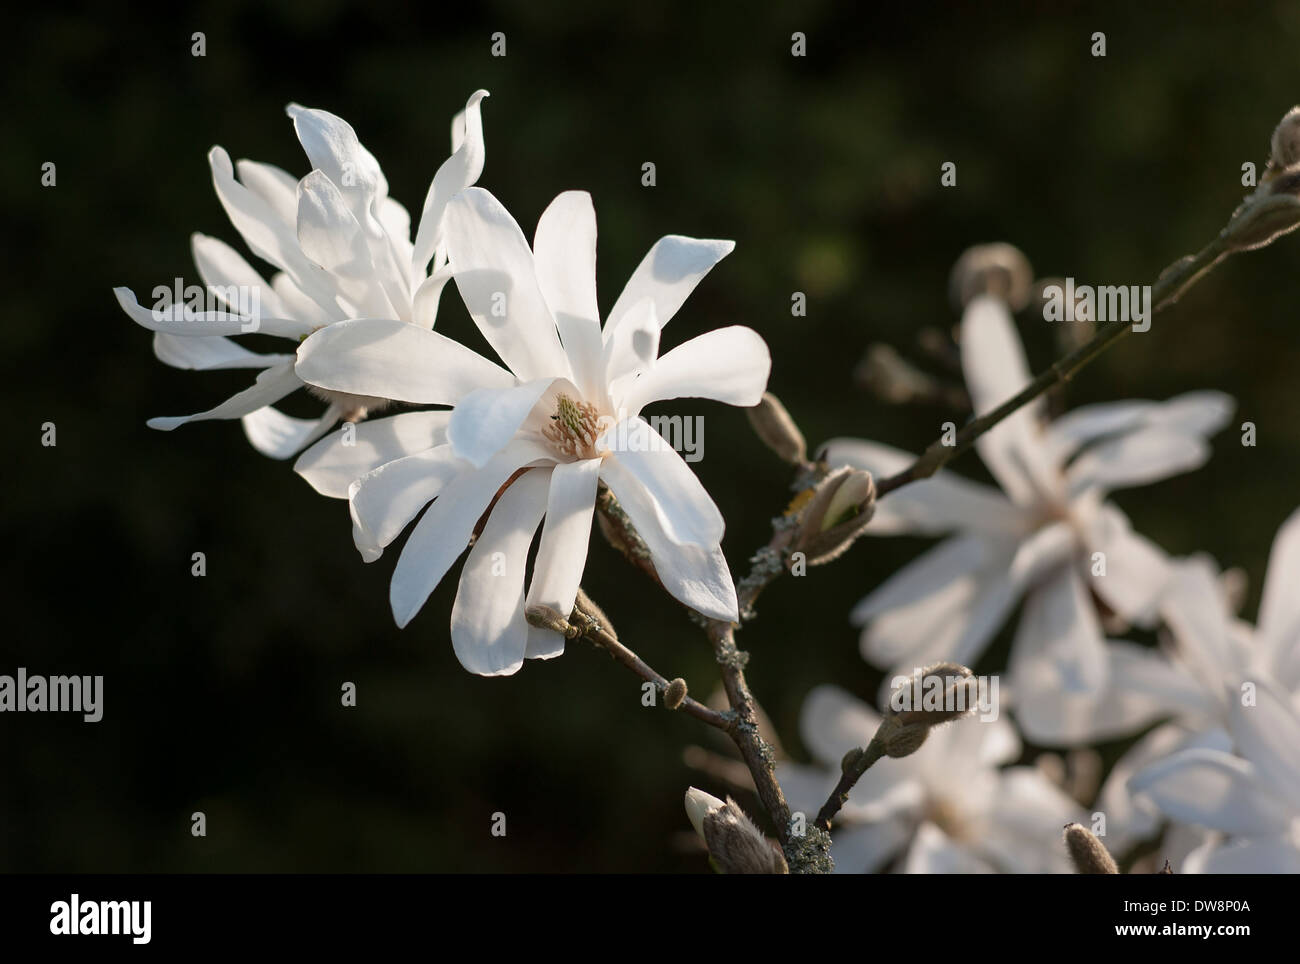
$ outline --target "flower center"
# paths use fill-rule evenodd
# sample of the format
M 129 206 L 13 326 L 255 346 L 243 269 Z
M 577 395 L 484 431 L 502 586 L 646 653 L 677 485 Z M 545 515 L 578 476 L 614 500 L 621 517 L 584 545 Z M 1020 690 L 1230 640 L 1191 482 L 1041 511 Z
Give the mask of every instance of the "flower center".
M 542 429 L 542 433 L 557 453 L 570 460 L 582 460 L 600 457 L 601 453 L 596 450 L 595 444 L 600 432 L 598 410 L 589 403 L 575 400 L 561 393 L 557 398 L 555 413 L 551 415 L 549 423 Z

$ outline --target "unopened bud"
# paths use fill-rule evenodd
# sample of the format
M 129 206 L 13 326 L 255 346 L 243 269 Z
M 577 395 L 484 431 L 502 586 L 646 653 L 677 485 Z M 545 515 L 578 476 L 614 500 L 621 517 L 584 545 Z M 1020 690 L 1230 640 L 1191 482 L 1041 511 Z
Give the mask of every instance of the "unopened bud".
M 725 802 L 693 787 L 686 792 L 685 805 L 689 819 L 707 846 L 716 868 L 725 874 L 788 874 L 788 866 L 779 848 L 769 840 L 729 796 Z
M 1270 165 L 1280 170 L 1300 163 L 1300 106 L 1292 108 L 1283 118 L 1273 133 L 1271 140 L 1271 152 Z
M 688 692 L 687 683 L 681 678 L 675 678 L 667 684 L 664 694 L 664 706 L 670 710 L 676 710 L 683 704 Z
M 776 396 L 769 392 L 765 392 L 759 404 L 745 410 L 750 423 L 761 440 L 782 460 L 791 464 L 802 464 L 806 459 L 807 452 L 805 439 L 791 416 Z
M 875 501 L 875 485 L 869 472 L 840 466 L 819 484 L 802 512 L 797 535 L 790 548 L 804 553 L 808 565 L 818 565 L 832 560 L 842 554 L 863 531 L 874 513 Z
M 888 715 L 905 726 L 917 724 L 931 727 L 955 720 L 971 712 L 978 704 L 978 682 L 969 668 L 956 663 L 942 662 L 918 670 L 905 682 L 896 685 L 891 696 Z
M 1115 862 L 1098 837 L 1077 822 L 1065 825 L 1064 834 L 1066 846 L 1077 873 L 1082 874 L 1118 874 L 1119 870 Z
M 982 294 L 990 294 L 1002 300 L 1014 311 L 1019 311 L 1029 303 L 1033 288 L 1033 271 L 1028 259 L 1018 248 L 1006 243 L 991 243 L 969 247 L 959 258 L 950 274 L 950 297 L 955 307 L 962 309 L 975 297 Z
M 873 740 L 883 746 L 885 755 L 894 758 L 903 758 L 917 751 L 924 743 L 931 729 L 929 725 L 919 723 L 903 724 L 895 717 L 886 717 L 879 726 Z
M 1245 251 L 1263 247 L 1300 226 L 1300 170 L 1274 179 L 1245 200 L 1236 210 L 1221 234 L 1230 251 Z

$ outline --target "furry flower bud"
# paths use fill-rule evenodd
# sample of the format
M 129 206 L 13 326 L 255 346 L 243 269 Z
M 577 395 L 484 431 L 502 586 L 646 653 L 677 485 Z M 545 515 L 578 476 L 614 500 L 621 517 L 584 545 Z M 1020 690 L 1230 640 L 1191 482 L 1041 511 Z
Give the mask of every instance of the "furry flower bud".
M 714 864 L 720 872 L 730 874 L 787 874 L 789 869 L 783 855 L 775 843 L 769 840 L 729 796 L 725 802 L 693 787 L 687 790 L 685 800 L 688 817 L 707 846 Z
M 759 404 L 745 410 L 751 425 L 762 441 L 779 457 L 787 463 L 798 465 L 805 461 L 807 451 L 804 437 L 791 416 L 776 396 L 769 392 L 765 392 Z
M 833 471 L 819 484 L 802 512 L 797 534 L 790 550 L 804 552 L 808 565 L 818 565 L 832 560 L 842 554 L 863 531 L 874 513 L 875 501 L 875 485 L 869 472 L 842 466 Z
M 1066 846 L 1077 873 L 1082 874 L 1118 874 L 1119 870 L 1114 860 L 1096 835 L 1078 823 L 1072 823 L 1065 826 L 1064 835 Z

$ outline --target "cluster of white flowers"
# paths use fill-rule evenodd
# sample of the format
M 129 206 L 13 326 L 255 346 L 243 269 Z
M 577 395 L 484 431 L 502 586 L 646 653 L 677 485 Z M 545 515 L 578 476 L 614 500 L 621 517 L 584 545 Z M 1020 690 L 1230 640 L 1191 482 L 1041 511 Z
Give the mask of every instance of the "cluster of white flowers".
M 972 664 L 1023 598 L 1007 672 L 1007 703 L 1024 735 L 1039 745 L 1072 748 L 1145 733 L 1112 770 L 1095 803 L 1106 845 L 1118 854 L 1165 829 L 1161 852 L 1178 872 L 1297 872 L 1300 866 L 1300 692 L 1300 511 L 1286 522 L 1275 542 L 1256 631 L 1235 620 L 1216 568 L 1207 558 L 1175 559 L 1137 532 L 1106 495 L 1114 489 L 1153 482 L 1200 466 L 1210 456 L 1206 439 L 1226 424 L 1235 404 L 1219 392 L 1196 392 L 1163 402 L 1125 401 L 1082 407 L 1048 423 L 1041 403 L 1026 406 L 977 440 L 977 450 L 1002 492 L 944 472 L 904 487 L 881 501 L 867 535 L 948 535 L 947 539 L 886 581 L 853 609 L 864 658 L 889 670 L 887 681 L 938 659 Z M 1016 775 L 1021 794 L 969 790 L 981 780 L 995 788 L 1026 768 L 993 769 L 1018 755 L 992 756 L 987 747 L 1003 745 L 989 725 L 971 720 L 907 760 L 918 775 L 897 779 L 898 764 L 868 772 L 851 795 L 833 851 L 841 870 L 873 869 L 911 841 L 900 867 L 908 871 L 940 867 L 1019 871 L 1060 869 L 1059 827 L 1079 810 L 1034 770 Z M 977 415 L 993 409 L 1025 388 L 1030 376 L 1009 309 L 993 296 L 977 296 L 967 305 L 958 334 L 963 373 Z M 788 767 L 782 781 L 796 805 L 815 808 L 834 784 L 843 747 L 866 743 L 879 720 L 838 690 L 818 690 L 803 708 L 803 738 L 825 768 Z M 843 439 L 827 443 L 825 458 L 887 476 L 910 466 L 913 456 L 873 442 Z M 1039 834 L 1038 862 L 1012 859 L 997 848 L 1000 825 L 1014 826 L 1022 843 Z M 1159 631 L 1159 650 L 1106 636 L 1127 626 Z M 903 828 L 920 820 L 921 833 Z
M 713 330 L 660 355 L 660 331 L 733 243 L 671 235 L 653 245 L 601 322 L 596 289 L 596 219 L 589 194 L 561 192 L 541 215 L 531 246 L 512 215 L 478 183 L 485 162 L 480 90 L 452 121 L 452 153 L 434 173 L 416 228 L 350 125 L 322 109 L 287 108 L 312 170 L 302 178 L 213 149 L 209 156 L 217 196 L 250 251 L 275 269 L 270 281 L 223 241 L 193 235 L 201 304 L 176 304 L 166 286 L 148 308 L 126 287 L 115 290 L 124 312 L 153 333 L 156 356 L 178 369 L 256 369 L 253 385 L 203 413 L 149 420 L 164 431 L 192 421 L 238 418 L 257 451 L 285 460 L 320 494 L 348 502 L 356 550 L 371 563 L 414 522 L 391 577 L 391 610 L 399 627 L 408 624 L 468 546 L 449 626 L 455 655 L 469 672 L 500 676 L 563 652 L 565 635 L 525 617 L 532 606 L 566 616 L 574 610 L 601 486 L 613 495 L 648 551 L 655 575 L 668 592 L 703 617 L 737 622 L 737 591 L 720 548 L 724 518 L 684 460 L 640 413 L 653 402 L 691 396 L 749 408 L 762 402 L 772 361 L 762 337 L 744 326 Z M 1235 404 L 1219 392 L 1196 392 L 1168 400 L 1094 404 L 1049 421 L 1041 396 L 978 438 L 978 452 L 1001 491 L 943 472 L 890 493 L 874 509 L 867 535 L 945 535 L 945 540 L 879 586 L 853 609 L 864 657 L 896 677 L 932 663 L 974 664 L 1018 605 L 1021 611 L 1007 670 L 1008 707 L 1025 738 L 1041 746 L 1078 747 L 1148 731 L 1113 769 L 1097 800 L 1114 850 L 1167 830 L 1163 846 L 1181 870 L 1300 870 L 1300 512 L 1278 533 L 1256 630 L 1237 621 L 1215 564 L 1204 558 L 1174 559 L 1134 530 L 1109 493 L 1199 468 Z M 1069 869 L 1060 827 L 1089 816 L 1038 767 L 1016 765 L 1024 750 L 1015 725 L 996 718 L 935 727 L 931 737 L 864 774 L 838 816 L 833 853 L 841 870 L 1058 872 Z M 817 765 L 781 764 L 779 776 L 793 805 L 814 811 L 836 784 L 844 750 L 870 744 L 883 719 L 848 692 L 821 686 L 804 704 L 803 735 Z M 977 416 L 995 409 L 1030 384 L 1029 369 L 1008 306 L 992 294 L 976 294 L 966 305 L 958 337 L 965 382 Z M 733 866 L 786 866 L 733 803 L 693 790 L 687 804 L 700 835 L 726 843 Z M 884 478 L 912 465 L 914 456 L 873 442 L 839 438 L 821 451 L 827 472 L 847 466 Z M 433 330 L 443 289 L 450 279 L 499 363 Z M 273 406 L 303 386 L 327 406 L 319 419 L 292 418 Z M 293 350 L 261 355 L 231 339 L 252 333 L 287 339 Z M 1131 627 L 1160 633 L 1160 650 L 1109 637 Z M 858 473 L 845 492 L 874 497 L 871 479 Z
M 269 285 L 233 248 L 200 234 L 192 239 L 196 265 L 216 310 L 143 307 L 128 288 L 115 292 L 128 316 L 154 332 L 157 357 L 181 369 L 260 368 L 255 384 L 205 413 L 149 421 L 165 431 L 194 420 L 240 418 L 255 448 L 280 459 L 302 452 L 294 467 L 320 494 L 349 501 L 356 547 L 371 562 L 427 507 L 398 558 L 391 585 L 392 615 L 404 627 L 470 543 L 450 623 L 455 654 L 468 670 L 484 675 L 513 674 L 527 658 L 550 658 L 563 651 L 564 636 L 526 622 L 525 605 L 570 613 L 582 575 L 599 484 L 611 490 L 649 550 L 655 571 L 668 592 L 706 617 L 737 619 L 736 591 L 720 547 L 724 518 L 684 460 L 639 413 L 654 401 L 692 396 L 752 407 L 763 395 L 770 368 L 769 349 L 752 329 L 730 326 L 690 340 L 659 356 L 660 332 L 700 280 L 735 247 L 732 242 L 667 235 L 652 247 L 601 324 L 595 282 L 596 226 L 591 197 L 582 191 L 562 192 L 541 216 L 531 249 L 515 220 L 478 182 L 486 159 L 479 90 L 452 123 L 452 155 L 433 176 L 413 242 L 408 211 L 388 195 L 385 177 L 350 125 L 330 113 L 291 105 L 287 110 L 314 170 L 300 180 L 273 166 L 231 159 L 220 147 L 209 154 L 217 194 L 250 251 L 279 270 Z M 450 278 L 502 366 L 433 330 L 442 289 Z M 271 406 L 302 386 L 328 403 L 319 420 L 293 419 Z M 230 339 L 254 332 L 293 340 L 293 354 L 256 354 Z M 436 407 L 362 421 L 394 403 Z M 540 526 L 542 534 L 525 592 L 528 553 Z

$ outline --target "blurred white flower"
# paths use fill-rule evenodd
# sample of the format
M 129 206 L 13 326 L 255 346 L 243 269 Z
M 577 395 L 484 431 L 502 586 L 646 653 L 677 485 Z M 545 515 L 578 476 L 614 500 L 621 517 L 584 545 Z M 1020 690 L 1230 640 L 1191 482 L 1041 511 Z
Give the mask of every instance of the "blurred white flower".
M 336 496 L 347 483 L 358 546 L 366 559 L 373 559 L 432 501 L 405 545 L 394 572 L 390 596 L 396 622 L 408 623 L 484 521 L 463 569 L 452 617 L 452 645 L 465 668 L 484 675 L 514 673 L 526 658 L 548 658 L 563 652 L 563 636 L 525 622 L 525 604 L 570 613 L 582 574 L 599 481 L 610 487 L 645 543 L 662 584 L 674 597 L 708 617 L 737 619 L 735 589 L 720 547 L 723 517 L 685 461 L 638 413 L 654 400 L 696 396 L 749 407 L 761 400 L 770 368 L 769 350 L 755 331 L 738 326 L 712 331 L 659 356 L 659 333 L 702 277 L 733 248 L 732 242 L 665 236 L 649 251 L 609 313 L 602 332 L 595 296 L 595 212 L 585 191 L 560 194 L 541 217 L 532 250 L 513 218 L 489 192 L 473 187 L 454 198 L 446 212 L 446 240 L 456 284 L 475 322 L 508 370 L 422 327 L 399 322 L 344 321 L 311 335 L 299 349 L 298 374 L 325 389 L 424 404 L 455 404 L 452 413 L 411 413 L 365 425 L 367 453 L 359 459 L 340 453 L 341 442 L 329 438 L 304 454 L 296 468 L 319 490 Z M 526 599 L 524 588 L 528 551 L 542 518 L 546 518 Z M 381 450 L 388 462 L 345 484 L 345 477 Z
M 278 269 L 270 284 L 233 248 L 201 233 L 192 236 L 193 257 L 206 291 L 204 310 L 182 313 L 172 298 L 168 312 L 140 305 L 130 288 L 114 289 L 120 304 L 133 320 L 155 332 L 154 353 L 170 366 L 198 370 L 237 368 L 262 369 L 253 385 L 210 410 L 195 415 L 149 419 L 149 426 L 167 431 L 190 421 L 239 418 L 256 449 L 277 459 L 291 456 L 343 418 L 355 422 L 388 399 L 319 391 L 328 405 L 320 419 L 293 419 L 272 406 L 304 385 L 295 370 L 295 354 L 255 354 L 227 337 L 255 332 L 285 338 L 296 347 L 310 332 L 344 319 L 386 318 L 432 328 L 442 288 L 450 276 L 442 236 L 442 215 L 451 196 L 478 180 L 485 157 L 480 105 L 487 91 L 477 91 L 452 123 L 453 155 L 439 167 L 427 194 L 414 242 L 408 210 L 391 198 L 380 166 L 346 121 L 325 111 L 291 105 L 286 109 L 314 169 L 300 180 L 271 165 L 242 160 L 233 165 L 225 150 L 216 146 L 208 153 L 216 192 L 232 223 L 253 253 Z
M 1103 690 L 1109 673 L 1109 657 L 1092 593 L 1123 620 L 1151 626 L 1170 571 L 1163 551 L 1133 531 L 1126 516 L 1105 497 L 1113 489 L 1144 484 L 1198 467 L 1209 457 L 1206 437 L 1226 423 L 1234 403 L 1222 393 L 1200 391 L 1164 402 L 1126 401 L 1084 407 L 1045 425 L 1042 402 L 1023 407 L 977 441 L 977 451 L 1003 491 L 942 472 L 882 497 L 866 535 L 953 535 L 885 581 L 853 610 L 865 659 L 904 674 L 917 665 L 942 660 L 972 664 L 1023 596 L 1024 607 L 1011 658 L 1010 674 L 1017 719 L 1033 740 L 1050 743 L 1068 742 L 1078 721 L 1062 714 L 1070 704 L 1061 694 L 1095 695 Z M 1023 349 L 1008 311 L 999 299 L 979 295 L 968 304 L 961 324 L 960 347 L 966 383 L 977 414 L 984 414 L 1021 391 L 1031 380 Z M 840 438 L 827 444 L 823 456 L 833 465 L 850 464 L 882 478 L 909 467 L 914 456 L 874 442 Z
M 1242 698 L 1239 683 L 1266 684 L 1295 700 L 1300 698 L 1300 599 L 1293 588 L 1300 582 L 1300 509 L 1284 521 L 1273 542 L 1256 628 L 1235 617 L 1212 561 L 1202 556 L 1176 562 L 1173 576 L 1158 608 L 1167 628 L 1159 651 L 1124 643 L 1112 643 L 1112 677 L 1104 694 L 1090 705 L 1076 707 L 1076 715 L 1092 722 L 1075 733 L 1082 743 L 1105 739 L 1115 731 L 1134 731 L 1161 721 L 1118 761 L 1099 796 L 1098 808 L 1107 814 L 1117 849 L 1156 832 L 1163 817 L 1150 800 L 1135 799 L 1129 782 L 1134 773 L 1172 754 L 1193 750 L 1224 752 L 1233 747 L 1229 723 Z
M 1265 682 L 1244 680 L 1254 684 L 1253 700 L 1242 700 L 1239 685 L 1228 687 L 1228 732 L 1236 752 L 1202 747 L 1182 750 L 1143 768 L 1129 783 L 1132 792 L 1149 797 L 1160 810 L 1175 820 L 1220 831 L 1185 858 L 1180 869 L 1185 873 L 1300 873 L 1300 717 L 1294 700 Z
M 1018 757 L 1022 747 L 1013 727 L 1003 718 L 986 722 L 972 717 L 934 728 L 922 748 L 902 759 L 881 759 L 863 774 L 834 822 L 832 852 L 837 872 L 861 873 L 879 870 L 900 856 L 899 870 L 909 873 L 1070 873 L 1072 868 L 1061 840 L 1062 826 L 1073 821 L 1086 822 L 1080 807 L 1034 766 L 1004 766 Z M 820 766 L 779 763 L 777 776 L 793 809 L 807 813 L 810 821 L 839 780 L 841 758 L 850 748 L 867 746 L 880 723 L 882 716 L 838 687 L 822 686 L 810 692 L 801 714 L 801 736 Z

